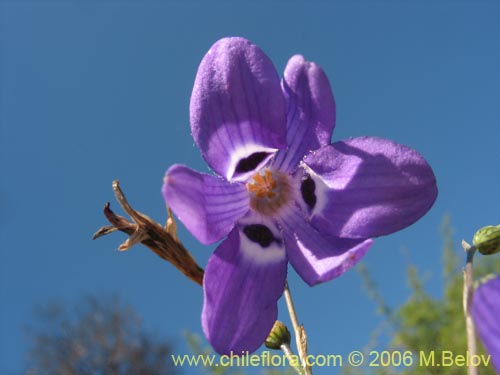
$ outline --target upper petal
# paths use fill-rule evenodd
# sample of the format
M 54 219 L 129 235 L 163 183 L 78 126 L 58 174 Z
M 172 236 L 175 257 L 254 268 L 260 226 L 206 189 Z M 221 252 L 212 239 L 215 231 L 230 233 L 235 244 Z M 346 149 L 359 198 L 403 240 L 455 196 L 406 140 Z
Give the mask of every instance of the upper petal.
M 309 176 L 308 183 L 313 186 L 314 204 L 309 203 L 310 220 L 315 227 L 336 236 L 352 238 L 369 238 L 391 233 L 411 225 L 429 210 L 437 197 L 436 179 L 430 166 L 418 152 L 405 146 L 380 138 L 362 137 L 335 143 L 312 153 L 304 159 L 304 170 Z
M 222 39 L 215 43 L 204 57 L 199 67 L 195 81 L 190 104 L 190 115 L 192 134 L 203 156 L 212 169 L 229 180 L 243 180 L 257 168 L 271 158 L 274 152 L 285 147 L 286 126 L 285 103 L 281 90 L 279 78 L 273 64 L 260 48 L 243 38 L 233 37 Z
M 237 220 L 244 216 L 249 211 L 249 195 L 245 186 L 237 183 L 231 184 L 219 177 L 200 173 L 182 165 L 174 165 L 167 171 L 162 189 L 164 198 L 178 218 L 197 239 L 204 244 L 213 243 L 223 238 L 230 232 Z
M 357 263 L 367 252 L 373 241 L 370 239 L 347 239 L 331 236 L 320 232 L 309 224 L 297 209 L 294 212 L 287 215 L 282 218 L 286 248 L 288 257 L 291 264 L 304 281 L 311 286 L 328 281 L 341 275 Z
M 279 152 L 275 165 L 286 171 L 291 171 L 296 168 L 299 162 L 308 152 L 329 144 L 335 124 L 335 103 L 328 79 L 324 72 L 317 64 L 305 60 L 303 56 L 295 55 L 289 61 L 285 69 L 282 87 L 287 105 L 287 150 Z
M 241 355 L 246 351 L 253 352 L 265 341 L 277 317 L 277 301 L 283 292 L 286 276 L 287 261 L 283 241 L 279 237 L 275 228 L 268 226 L 277 240 L 262 245 L 254 241 L 256 237 L 246 235 L 252 230 L 244 230 L 248 225 L 238 225 L 221 244 L 210 258 L 205 272 L 203 289 L 204 293 L 204 302 L 202 314 L 202 324 L 205 335 L 215 350 L 221 354 L 230 354 Z
M 472 301 L 472 316 L 479 335 L 487 351 L 491 356 L 492 362 L 497 372 L 500 373 L 500 284 L 500 276 L 496 276 L 482 284 L 475 290 Z

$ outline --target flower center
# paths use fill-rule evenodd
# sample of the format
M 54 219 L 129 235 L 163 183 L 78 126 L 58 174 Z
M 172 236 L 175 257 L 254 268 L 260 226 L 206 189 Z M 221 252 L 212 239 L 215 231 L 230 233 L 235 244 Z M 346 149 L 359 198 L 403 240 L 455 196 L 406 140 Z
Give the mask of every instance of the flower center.
M 280 171 L 272 170 L 266 168 L 252 176 L 250 180 L 247 184 L 247 188 L 250 193 L 250 206 L 256 211 L 265 215 L 272 216 L 277 213 L 282 206 L 289 201 L 291 189 L 288 176 Z
M 250 192 L 254 194 L 255 197 L 261 199 L 265 197 L 270 199 L 276 197 L 276 192 L 274 191 L 278 185 L 277 181 L 273 177 L 273 173 L 269 169 L 265 169 L 263 175 L 260 173 L 255 174 L 252 178 L 255 183 L 248 183 L 247 187 Z

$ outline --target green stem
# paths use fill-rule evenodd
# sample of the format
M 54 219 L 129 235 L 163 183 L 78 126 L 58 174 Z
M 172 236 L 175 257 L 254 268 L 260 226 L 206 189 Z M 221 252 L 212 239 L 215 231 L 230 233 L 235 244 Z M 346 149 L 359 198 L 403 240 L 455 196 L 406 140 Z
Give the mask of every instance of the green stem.
M 299 355 L 304 371 L 305 375 L 312 375 L 312 370 L 307 361 L 307 338 L 303 326 L 298 323 L 297 315 L 291 295 L 288 284 L 286 281 L 284 292 L 285 299 L 287 307 L 295 334 L 296 344 Z
M 472 298 L 474 290 L 473 279 L 473 259 L 476 249 L 474 246 L 470 246 L 466 241 L 462 241 L 462 246 L 466 253 L 466 264 L 464 270 L 463 306 L 466 327 L 467 341 L 467 349 L 469 357 L 477 356 L 477 346 L 475 328 L 470 311 L 471 309 Z M 478 375 L 478 367 L 471 363 L 468 367 L 468 375 Z
M 294 369 L 297 374 L 298 375 L 306 375 L 304 371 L 297 363 L 296 358 L 293 354 L 292 350 L 288 344 L 282 344 L 280 348 L 287 358 L 289 363 L 290 367 Z

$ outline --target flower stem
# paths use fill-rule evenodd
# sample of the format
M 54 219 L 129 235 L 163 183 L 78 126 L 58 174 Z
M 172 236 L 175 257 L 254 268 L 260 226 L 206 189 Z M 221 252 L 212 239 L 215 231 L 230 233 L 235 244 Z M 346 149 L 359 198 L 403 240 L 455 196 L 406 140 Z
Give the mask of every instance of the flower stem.
M 290 367 L 292 367 L 298 375 L 305 375 L 304 371 L 301 367 L 297 365 L 296 359 L 294 359 L 294 356 L 292 351 L 289 345 L 287 344 L 282 344 L 280 347 L 282 351 L 288 359 Z
M 296 339 L 296 343 L 301 363 L 306 375 L 312 375 L 312 370 L 308 363 L 307 358 L 307 337 L 303 326 L 298 323 L 297 315 L 296 312 L 287 281 L 286 281 L 284 290 L 284 294 L 286 302 L 287 307 L 293 327 Z
M 477 355 L 477 346 L 475 328 L 470 311 L 472 301 L 472 297 L 474 289 L 473 282 L 473 258 L 476 251 L 476 247 L 469 245 L 466 241 L 462 240 L 462 246 L 466 254 L 466 264 L 463 272 L 464 274 L 463 303 L 464 314 L 466 326 L 468 356 L 472 357 Z M 471 362 L 468 367 L 468 375 L 478 375 L 478 367 Z

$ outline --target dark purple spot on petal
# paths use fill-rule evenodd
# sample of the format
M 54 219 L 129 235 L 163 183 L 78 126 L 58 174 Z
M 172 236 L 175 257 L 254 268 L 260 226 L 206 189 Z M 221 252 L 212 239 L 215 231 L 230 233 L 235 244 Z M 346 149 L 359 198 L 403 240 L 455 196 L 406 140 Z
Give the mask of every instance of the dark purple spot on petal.
M 253 225 L 248 225 L 243 228 L 243 231 L 248 238 L 253 242 L 259 243 L 262 247 L 266 248 L 274 241 L 279 242 L 274 236 L 270 229 L 266 226 L 261 224 L 251 224 Z
M 315 194 L 315 183 L 313 179 L 308 175 L 302 180 L 301 187 L 301 194 L 304 201 L 310 208 L 314 208 L 315 204 L 316 204 L 317 198 Z
M 270 154 L 267 152 L 257 152 L 252 154 L 246 158 L 240 160 L 237 165 L 235 170 L 236 174 L 240 174 L 248 172 L 253 170 L 259 166 L 259 164 Z

